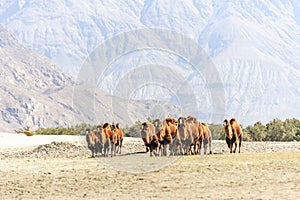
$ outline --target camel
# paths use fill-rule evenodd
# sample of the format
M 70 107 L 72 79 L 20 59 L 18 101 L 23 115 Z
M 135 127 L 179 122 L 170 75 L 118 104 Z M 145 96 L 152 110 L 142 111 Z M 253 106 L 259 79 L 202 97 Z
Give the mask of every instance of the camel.
M 207 152 L 207 144 L 209 147 L 209 154 L 212 154 L 212 137 L 211 132 L 208 127 L 207 123 L 203 122 L 201 124 L 203 128 L 203 140 L 204 150 L 204 154 L 208 153 Z
M 124 134 L 118 123 L 115 126 L 113 123 L 112 127 L 112 131 L 116 133 L 115 134 L 117 135 L 116 152 L 117 153 L 121 154 L 121 150 L 123 141 Z
M 239 147 L 238 153 L 240 153 L 240 152 L 242 141 L 243 134 L 242 129 L 235 118 L 232 118 L 229 122 L 226 118 L 224 121 L 224 127 L 226 135 L 226 137 L 225 139 L 229 149 L 230 149 L 230 153 L 235 153 L 238 145 Z M 234 148 L 233 150 L 233 146 L 235 146 Z
M 168 126 L 167 121 L 164 120 L 162 123 L 159 119 L 157 119 L 153 121 L 153 122 L 155 129 L 155 133 L 157 136 L 160 144 L 160 148 L 159 149 L 162 157 L 167 155 L 167 146 L 172 142 L 172 138 L 171 131 L 170 131 Z
M 155 128 L 153 124 L 149 122 L 144 122 L 143 124 L 142 122 L 141 137 L 146 147 L 146 152 L 150 151 L 150 156 L 153 156 L 153 152 L 156 157 L 158 155 L 157 150 L 157 149 L 159 146 L 159 140 L 156 134 L 155 133 Z
M 99 146 L 99 138 L 98 138 L 95 130 L 86 129 L 86 141 L 89 149 L 90 149 L 92 154 L 91 157 L 95 157 L 98 152 L 100 151 Z
M 109 123 L 105 123 L 102 127 L 102 133 L 103 131 L 106 138 L 106 141 L 108 141 L 108 145 L 109 144 L 108 146 L 106 142 L 106 144 L 104 147 L 104 156 L 108 156 L 109 147 L 110 145 L 111 149 L 111 157 L 116 156 L 115 146 L 117 142 L 117 137 L 116 133 L 111 130 L 110 125 Z
M 182 117 L 179 117 L 178 119 L 178 123 L 177 127 L 179 138 L 179 143 L 180 153 L 181 155 L 186 154 L 188 154 L 190 146 L 193 142 L 193 137 L 190 131 L 190 125 L 191 124 L 187 123 L 186 118 Z

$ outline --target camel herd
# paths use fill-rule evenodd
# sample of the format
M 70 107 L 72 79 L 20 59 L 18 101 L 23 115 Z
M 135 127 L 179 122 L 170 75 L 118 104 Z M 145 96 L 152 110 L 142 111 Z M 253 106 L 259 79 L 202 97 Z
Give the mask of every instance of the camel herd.
M 101 156 L 107 157 L 109 153 L 109 148 L 111 152 L 111 157 L 116 156 L 116 152 L 117 153 L 121 154 L 121 151 L 123 139 L 124 135 L 123 132 L 119 126 L 119 124 L 113 125 L 108 124 L 110 123 L 106 123 L 102 126 L 97 126 L 97 129 L 94 130 L 86 129 L 86 139 L 88 146 L 88 147 L 91 151 L 92 155 L 92 157 L 94 157 L 98 154 L 103 155 Z
M 150 151 L 150 156 L 155 155 L 167 156 L 167 147 L 169 146 L 170 155 L 181 155 L 200 154 L 202 145 L 203 142 L 204 146 L 204 152 L 206 155 L 207 145 L 211 148 L 209 153 L 212 153 L 211 147 L 211 143 L 212 139 L 211 133 L 206 123 L 201 123 L 194 117 L 189 116 L 188 118 L 181 117 L 177 120 L 173 118 L 167 118 L 162 121 L 158 119 L 153 121 L 153 123 L 147 122 L 142 123 L 141 137 L 146 147 L 146 151 Z
M 207 123 L 199 121 L 196 117 L 189 116 L 187 117 L 180 117 L 177 119 L 168 117 L 161 121 L 162 120 L 157 119 L 152 122 L 146 122 L 142 123 L 141 132 L 141 138 L 143 141 L 146 148 L 146 152 L 150 152 L 150 156 L 167 156 L 169 151 L 169 155 L 200 155 L 202 147 L 203 146 L 204 154 L 212 154 L 212 136 Z M 112 156 L 116 156 L 117 153 L 121 154 L 121 150 L 124 135 L 118 123 L 117 125 L 106 123 L 102 126 L 98 126 L 95 130 L 86 129 L 86 140 L 93 157 L 98 155 L 106 157 L 109 155 L 109 149 Z M 238 146 L 239 147 L 238 152 L 240 153 L 242 138 L 243 134 L 242 129 L 235 118 L 229 120 L 225 119 L 224 122 L 224 128 L 226 135 L 225 140 L 231 153 L 235 153 Z M 209 152 L 207 149 L 209 146 Z

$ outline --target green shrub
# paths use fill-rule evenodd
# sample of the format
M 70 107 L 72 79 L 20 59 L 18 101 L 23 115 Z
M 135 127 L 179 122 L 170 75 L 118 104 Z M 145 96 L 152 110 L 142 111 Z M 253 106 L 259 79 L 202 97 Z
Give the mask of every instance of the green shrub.
M 129 137 L 140 137 L 141 129 L 141 125 L 143 124 L 139 121 L 138 121 L 136 122 L 135 123 L 135 124 L 129 127 L 130 126 L 126 126 L 123 130 L 124 134 L 124 136 Z
M 243 138 L 244 141 L 300 141 L 300 121 L 294 118 L 292 119 L 287 119 L 284 121 L 277 119 L 272 120 L 265 125 L 258 121 L 253 126 L 249 125 L 245 128 L 243 130 L 244 135 Z M 64 127 L 44 128 L 40 128 L 35 131 L 35 134 L 40 135 L 84 135 L 87 128 L 94 129 L 96 128 L 96 125 L 92 125 L 84 123 L 82 123 L 72 127 Z M 124 135 L 127 137 L 140 137 L 141 127 L 141 121 L 136 121 L 134 125 L 130 126 L 125 126 L 123 129 Z M 224 128 L 222 124 L 208 124 L 214 140 L 225 140 L 225 133 Z M 150 122 L 153 120 L 149 119 L 147 120 Z

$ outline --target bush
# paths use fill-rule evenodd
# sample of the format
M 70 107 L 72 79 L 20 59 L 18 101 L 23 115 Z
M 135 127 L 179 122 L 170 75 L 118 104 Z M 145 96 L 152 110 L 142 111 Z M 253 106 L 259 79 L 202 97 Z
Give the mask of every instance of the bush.
M 267 134 L 266 130 L 266 126 L 262 124 L 262 123 L 258 121 L 258 122 L 255 123 L 254 126 L 247 126 L 245 130 L 244 131 L 247 135 L 248 133 L 249 138 L 253 141 L 263 141 L 265 138 Z
M 139 121 L 136 121 L 134 125 L 129 127 L 130 126 L 126 126 L 123 130 L 124 134 L 124 136 L 129 137 L 140 137 L 141 129 L 141 125 L 143 124 Z
M 265 125 L 258 121 L 253 126 L 249 125 L 243 131 L 244 134 L 243 139 L 245 141 L 300 141 L 300 120 L 294 119 L 287 119 L 284 121 L 277 119 L 272 120 Z M 40 128 L 36 130 L 35 134 L 42 135 L 84 135 L 87 128 L 94 129 L 96 128 L 96 125 L 92 125 L 84 123 L 80 123 L 74 127 L 67 127 L 57 128 L 59 127 L 51 128 Z M 225 140 L 225 133 L 224 128 L 222 124 L 210 124 L 209 127 L 211 131 L 213 139 L 221 140 Z M 141 127 L 142 122 L 138 121 L 134 125 L 123 128 L 124 135 L 127 137 L 140 137 Z M 147 120 L 151 123 L 151 118 Z
M 212 136 L 214 140 L 225 140 L 225 132 L 224 128 L 222 124 L 209 124 L 209 128 L 211 132 Z
M 84 123 L 81 124 L 77 125 L 74 127 L 64 127 L 46 128 L 40 128 L 37 130 L 36 130 L 35 134 L 40 135 L 84 135 L 87 128 L 94 129 L 97 127 Z

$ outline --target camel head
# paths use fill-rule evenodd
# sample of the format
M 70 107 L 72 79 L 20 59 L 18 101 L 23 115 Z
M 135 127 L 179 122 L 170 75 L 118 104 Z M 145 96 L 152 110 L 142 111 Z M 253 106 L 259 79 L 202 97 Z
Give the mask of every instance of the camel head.
M 184 127 L 185 125 L 185 118 L 184 117 L 180 117 L 177 121 L 178 121 L 178 127 Z
M 99 133 L 102 129 L 102 127 L 98 125 L 96 128 Z
M 86 139 L 88 146 L 92 145 L 93 147 L 94 144 L 93 135 L 90 129 L 86 129 Z
M 157 133 L 163 129 L 163 125 L 161 121 L 159 119 L 155 119 L 153 122 L 153 124 L 155 128 L 155 133 Z
M 116 129 L 116 126 L 114 122 L 113 122 L 111 126 L 112 131 L 113 130 Z
M 109 123 L 105 123 L 102 127 L 104 129 L 112 130 L 111 129 L 110 124 Z
M 144 141 L 149 144 L 150 142 L 150 135 L 151 135 L 150 131 L 151 131 L 148 123 L 146 122 L 145 122 L 142 124 L 141 137 L 143 140 Z
M 229 125 L 229 123 L 228 119 L 225 119 L 223 123 L 224 128 L 225 127 Z
M 114 144 L 118 143 L 117 142 L 117 133 L 114 131 L 112 131 L 113 135 L 112 133 L 111 142 Z
M 232 133 L 232 129 L 230 124 L 228 120 L 226 119 L 225 118 L 223 125 L 224 125 L 225 133 L 227 138 L 231 139 L 233 135 Z

